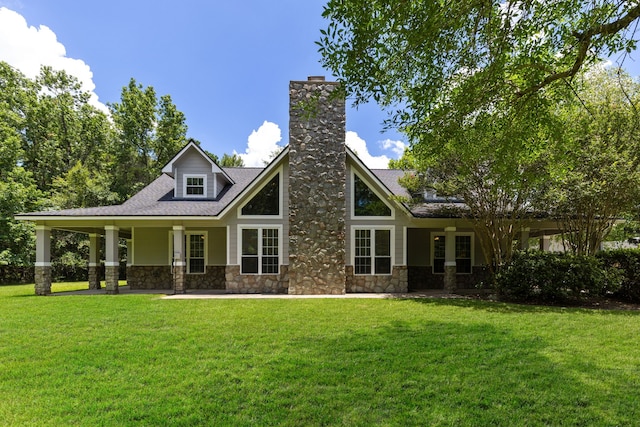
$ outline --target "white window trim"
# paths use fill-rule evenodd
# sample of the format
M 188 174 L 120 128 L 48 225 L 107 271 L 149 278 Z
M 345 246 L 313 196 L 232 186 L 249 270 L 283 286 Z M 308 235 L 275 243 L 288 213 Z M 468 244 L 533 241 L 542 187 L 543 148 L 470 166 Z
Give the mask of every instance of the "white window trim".
M 184 231 L 184 244 L 185 248 L 183 248 L 185 256 L 184 260 L 185 264 L 185 270 L 186 274 L 192 274 L 196 275 L 201 274 L 206 274 L 206 268 L 209 264 L 208 263 L 208 231 L 191 230 L 187 231 Z M 189 272 L 189 268 L 190 248 L 188 244 L 188 235 L 204 235 L 205 239 L 204 248 L 204 272 L 193 273 Z M 173 261 L 174 246 L 173 248 L 174 239 L 173 237 L 174 233 L 171 229 L 168 234 L 169 234 L 169 246 L 168 244 L 169 252 L 168 259 L 169 265 L 172 265 Z
M 283 258 L 283 236 L 282 234 L 283 226 L 278 224 L 243 224 L 237 226 L 237 262 L 240 267 L 240 273 L 243 275 L 277 275 L 281 272 L 280 267 L 282 264 Z M 258 229 L 258 273 L 242 273 L 242 229 Z M 278 229 L 278 273 L 262 273 L 262 229 Z
M 237 212 L 238 218 L 249 219 L 283 219 L 283 167 L 279 166 L 263 181 L 262 185 L 258 187 L 253 191 L 252 191 L 243 203 L 238 207 Z M 248 203 L 273 179 L 276 174 L 278 174 L 279 187 L 278 194 L 278 215 L 243 215 L 242 210 L 245 206 Z
M 183 174 L 183 190 L 182 194 L 183 198 L 207 198 L 207 174 Z M 203 195 L 191 195 L 187 194 L 187 182 L 188 178 L 203 178 Z
M 206 268 L 208 264 L 208 231 L 200 231 L 194 230 L 192 231 L 185 231 L 185 253 L 186 273 L 195 275 L 200 274 L 206 274 Z M 189 237 L 192 235 L 204 235 L 204 272 L 190 272 L 190 254 L 191 250 L 189 242 Z
M 364 178 L 351 167 L 350 173 L 351 177 L 350 188 L 350 198 L 349 202 L 350 206 L 350 215 L 352 220 L 379 220 L 384 219 L 386 220 L 391 219 L 395 219 L 395 209 L 388 201 L 386 196 L 382 194 Z M 389 216 L 355 216 L 355 177 L 356 176 L 367 185 L 380 200 L 390 209 L 391 215 Z
M 353 225 L 355 226 L 351 226 L 351 264 L 354 269 L 354 275 L 361 276 L 389 276 L 393 274 L 393 267 L 396 266 L 395 257 L 395 226 Z M 356 245 L 356 230 L 371 230 L 371 249 L 372 269 L 370 274 L 356 274 L 355 271 Z M 375 274 L 375 230 L 390 230 L 390 246 L 391 270 L 389 274 Z
M 470 236 L 471 249 L 471 272 L 468 273 L 464 272 L 460 272 L 456 271 L 456 274 L 464 275 L 468 275 L 473 274 L 473 268 L 475 264 L 475 236 L 473 232 L 455 232 L 453 236 Z M 434 261 L 435 259 L 434 247 L 435 249 L 434 240 L 436 236 L 446 237 L 446 236 L 444 231 L 439 231 L 437 232 L 431 232 L 430 243 L 430 265 L 432 269 L 432 274 L 438 275 L 442 275 L 445 273 L 437 273 L 434 271 L 435 265 Z

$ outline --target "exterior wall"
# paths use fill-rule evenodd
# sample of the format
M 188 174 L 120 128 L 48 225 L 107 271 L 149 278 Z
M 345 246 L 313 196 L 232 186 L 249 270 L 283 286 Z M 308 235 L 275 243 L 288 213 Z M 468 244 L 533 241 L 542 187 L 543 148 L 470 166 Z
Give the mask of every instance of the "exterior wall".
M 239 265 L 240 261 L 238 254 L 240 242 L 240 237 L 238 234 L 238 225 L 267 226 L 282 226 L 281 244 L 282 252 L 280 259 L 281 264 L 288 265 L 289 261 L 289 224 L 288 220 L 289 212 L 289 195 L 287 190 L 289 183 L 289 170 L 287 158 L 284 158 L 281 169 L 283 194 L 282 195 L 281 216 L 271 218 L 267 217 L 257 218 L 239 218 L 239 209 L 234 209 L 225 220 L 228 228 L 228 265 Z M 238 202 L 239 207 L 243 206 L 251 198 L 251 194 Z M 273 174 L 269 174 L 264 181 L 267 181 Z M 261 182 L 258 187 L 265 182 Z
M 346 266 L 346 288 L 348 293 L 400 293 L 408 291 L 408 271 L 406 266 L 394 266 L 391 275 L 355 275 L 353 272 L 353 266 Z
M 147 265 L 143 266 L 137 265 L 132 265 L 127 268 L 127 282 L 131 290 L 140 289 L 173 289 L 173 278 L 170 265 L 165 265 L 160 266 L 156 265 Z
M 289 283 L 288 270 L 288 266 L 284 265 L 280 265 L 280 273 L 276 275 L 254 275 L 240 274 L 240 265 L 228 265 L 226 268 L 226 289 L 228 293 L 239 293 L 243 294 L 258 293 L 287 293 Z
M 227 262 L 226 258 L 227 256 L 227 251 L 226 247 L 227 243 L 226 228 L 222 227 L 217 227 L 215 228 L 206 228 L 205 231 L 208 231 L 207 236 L 208 241 L 207 256 L 208 257 L 207 264 L 209 266 L 225 266 Z
M 170 290 L 174 288 L 172 270 L 170 266 L 167 265 L 163 266 L 130 266 L 127 270 L 127 282 L 131 289 L 163 289 Z M 206 266 L 206 274 L 185 274 L 185 289 L 225 289 L 225 266 Z
M 158 266 L 167 266 L 170 261 L 169 236 L 169 228 L 149 228 L 137 227 L 134 229 L 133 256 L 133 261 L 135 265 Z
M 409 291 L 436 289 L 444 289 L 444 274 L 434 274 L 431 266 L 408 266 L 408 287 Z M 456 290 L 465 290 L 476 289 L 477 285 L 489 278 L 489 273 L 487 268 L 483 266 L 475 266 L 472 268 L 473 274 L 456 274 Z
M 206 270 L 205 274 L 186 274 L 186 289 L 216 289 L 221 290 L 225 289 L 225 274 L 226 266 L 206 266 Z
M 191 147 L 190 149 L 185 152 L 182 157 L 175 162 L 174 178 L 176 183 L 176 190 L 175 197 L 180 198 L 184 197 L 183 193 L 184 183 L 183 178 L 184 174 L 202 174 L 207 176 L 207 197 L 212 199 L 217 196 L 214 192 L 214 174 L 212 173 L 211 164 L 207 160 L 203 158 L 201 154 Z
M 345 105 L 344 99 L 330 99 L 330 94 L 339 86 L 335 83 L 328 83 L 321 79 L 290 83 L 289 163 L 290 171 L 288 192 L 290 198 L 289 227 L 290 252 L 289 259 L 289 294 L 345 294 L 345 244 L 346 234 L 345 225 L 346 209 L 345 194 L 346 190 Z M 306 107 L 301 103 L 311 101 Z

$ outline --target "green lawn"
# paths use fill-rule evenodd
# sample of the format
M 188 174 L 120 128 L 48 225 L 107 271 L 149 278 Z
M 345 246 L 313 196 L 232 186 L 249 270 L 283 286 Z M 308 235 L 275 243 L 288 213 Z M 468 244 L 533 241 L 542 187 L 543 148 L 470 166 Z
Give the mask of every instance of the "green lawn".
M 445 426 L 512 425 L 638 425 L 640 418 L 640 313 L 535 307 L 462 300 L 383 300 L 377 299 L 161 300 L 158 295 L 33 296 L 33 286 L 0 286 L 0 425 L 66 426 L 189 425 L 229 426 L 280 425 L 298 426 L 333 425 Z

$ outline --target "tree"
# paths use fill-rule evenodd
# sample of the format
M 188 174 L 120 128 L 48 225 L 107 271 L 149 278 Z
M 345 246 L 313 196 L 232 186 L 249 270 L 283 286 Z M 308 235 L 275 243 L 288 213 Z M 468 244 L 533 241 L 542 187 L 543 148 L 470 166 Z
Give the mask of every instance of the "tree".
M 555 145 L 552 149 L 551 175 L 554 180 L 547 196 L 552 210 L 562 228 L 565 246 L 576 254 L 592 254 L 599 250 L 601 243 L 617 220 L 636 212 L 640 201 L 640 119 L 636 110 L 640 100 L 640 84 L 618 69 L 596 68 L 588 73 L 576 84 L 578 97 L 560 105 L 558 113 L 564 124 Z
M 511 108 L 523 109 L 530 99 L 566 90 L 567 84 L 583 67 L 597 62 L 600 57 L 635 49 L 634 28 L 640 15 L 640 4 L 635 1 L 600 0 L 514 1 L 471 1 L 441 2 L 413 0 L 403 1 L 329 0 L 322 15 L 331 21 L 318 42 L 323 64 L 337 76 L 347 94 L 358 104 L 373 99 L 384 107 L 392 108 L 394 112 L 388 125 L 402 128 L 413 142 L 436 127 L 444 128 L 482 112 L 492 111 L 496 103 L 503 102 Z
M 237 154 L 235 153 L 230 155 L 226 153 L 224 153 L 220 162 L 220 166 L 225 167 L 242 167 L 244 166 L 244 162 L 242 158 Z
M 112 152 L 110 173 L 116 177 L 112 190 L 118 193 L 121 202 L 138 191 L 157 177 L 161 169 L 179 150 L 185 144 L 187 128 L 185 115 L 177 109 L 168 94 L 158 98 L 153 87 L 140 85 L 132 78 L 127 86 L 123 87 L 121 94 L 121 102 L 109 104 L 117 135 Z

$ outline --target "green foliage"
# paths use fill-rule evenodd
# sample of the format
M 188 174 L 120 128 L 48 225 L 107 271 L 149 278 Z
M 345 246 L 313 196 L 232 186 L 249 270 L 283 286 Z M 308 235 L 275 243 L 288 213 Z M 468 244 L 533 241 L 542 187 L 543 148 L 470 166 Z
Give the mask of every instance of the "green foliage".
M 599 252 L 595 255 L 603 264 L 606 269 L 619 272 L 622 278 L 621 285 L 614 293 L 615 297 L 627 302 L 640 303 L 640 250 L 636 249 L 619 249 Z
M 620 287 L 622 279 L 617 271 L 605 269 L 603 264 L 599 259 L 589 256 L 576 255 L 536 251 L 516 253 L 508 264 L 501 269 L 495 277 L 495 286 L 501 298 L 508 301 L 547 302 L 555 303 L 575 301 L 588 297 L 595 297 L 607 295 L 617 291 Z
M 422 134 L 473 118 L 479 113 L 492 111 L 498 102 L 517 110 L 525 108 L 531 98 L 551 96 L 554 91 L 567 91 L 566 83 L 584 66 L 597 62 L 600 54 L 606 56 L 636 48 L 633 33 L 624 30 L 632 27 L 640 14 L 640 6 L 633 2 L 570 0 L 547 2 L 481 2 L 465 0 L 455 2 L 407 1 L 331 0 L 325 7 L 323 15 L 329 22 L 327 29 L 322 30 L 318 43 L 323 65 L 339 78 L 347 94 L 358 104 L 372 99 L 394 111 L 390 125 L 404 129 L 413 141 Z
M 563 124 L 554 145 L 549 149 L 551 182 L 547 194 L 549 209 L 559 220 L 567 246 L 576 254 L 594 254 L 615 222 L 636 209 L 640 198 L 640 138 L 639 117 L 635 108 L 640 102 L 640 84 L 620 70 L 596 68 L 587 73 L 581 81 L 576 83 L 576 92 L 579 97 L 568 100 L 558 107 L 558 114 Z
M 224 153 L 221 160 L 220 161 L 219 165 L 222 167 L 242 167 L 244 166 L 244 162 L 242 158 L 237 154 L 235 153 L 230 155 L 226 153 Z

